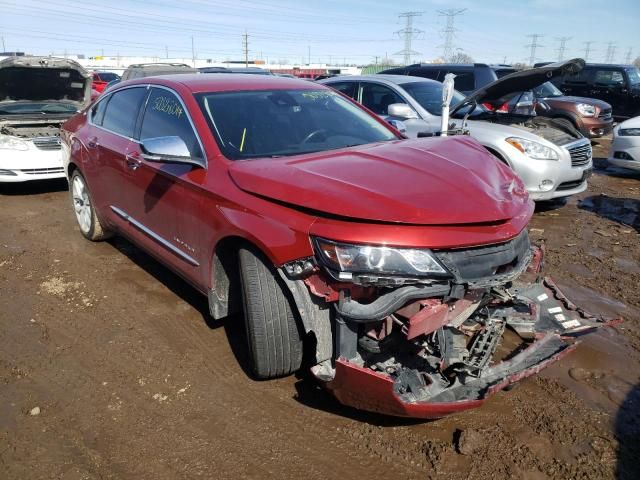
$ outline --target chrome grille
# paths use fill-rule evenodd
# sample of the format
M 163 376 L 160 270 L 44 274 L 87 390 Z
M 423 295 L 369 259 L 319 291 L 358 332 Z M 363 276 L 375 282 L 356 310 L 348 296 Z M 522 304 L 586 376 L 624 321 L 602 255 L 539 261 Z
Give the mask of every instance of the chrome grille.
M 63 173 L 65 168 L 61 167 L 54 167 L 52 168 L 48 168 L 28 169 L 24 169 L 20 170 L 22 173 L 30 175 L 44 175 L 48 174 Z
M 568 148 L 571 158 L 572 167 L 577 167 L 587 165 L 590 161 L 592 157 L 592 149 L 590 144 L 587 140 L 587 142 L 576 145 Z
M 598 117 L 598 118 L 606 120 L 610 119 L 612 115 L 612 109 L 610 108 L 608 109 L 603 109 L 600 113 Z
M 34 144 L 38 149 L 45 150 L 61 150 L 61 142 L 59 136 L 52 136 L 50 137 L 34 137 L 32 140 Z

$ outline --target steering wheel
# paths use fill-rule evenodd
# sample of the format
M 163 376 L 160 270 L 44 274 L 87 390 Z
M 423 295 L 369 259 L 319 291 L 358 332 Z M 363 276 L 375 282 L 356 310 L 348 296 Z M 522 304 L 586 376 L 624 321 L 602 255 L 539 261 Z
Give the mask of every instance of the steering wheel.
M 319 129 L 310 133 L 302 140 L 301 144 L 305 144 L 310 142 L 317 136 L 321 134 L 325 134 L 325 137 L 328 132 L 326 129 Z

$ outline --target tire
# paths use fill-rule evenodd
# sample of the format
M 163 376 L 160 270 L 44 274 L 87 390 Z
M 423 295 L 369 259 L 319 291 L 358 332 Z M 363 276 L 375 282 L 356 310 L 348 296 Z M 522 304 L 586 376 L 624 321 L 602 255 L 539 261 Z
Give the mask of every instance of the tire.
M 565 118 L 558 117 L 553 119 L 554 122 L 563 126 L 566 128 L 574 129 L 579 131 L 578 127 L 570 120 L 569 120 Z
M 69 182 L 70 186 L 70 196 L 75 215 L 80 231 L 84 237 L 92 241 L 100 241 L 110 237 L 112 234 L 103 228 L 96 214 L 93 202 L 85 180 L 79 170 L 75 170 L 72 174 Z
M 239 251 L 240 274 L 246 334 L 250 353 L 252 371 L 256 378 L 263 379 L 274 378 L 288 375 L 299 369 L 302 361 L 303 347 L 302 335 L 289 297 L 287 296 L 275 269 L 264 256 L 242 247 Z

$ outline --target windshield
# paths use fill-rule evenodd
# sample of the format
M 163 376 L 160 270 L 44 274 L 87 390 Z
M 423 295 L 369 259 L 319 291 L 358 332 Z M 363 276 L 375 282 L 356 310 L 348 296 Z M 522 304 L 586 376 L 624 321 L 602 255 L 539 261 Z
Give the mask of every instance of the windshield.
M 220 147 L 227 158 L 234 159 L 287 156 L 336 149 L 363 144 L 399 139 L 396 135 L 373 117 L 338 94 L 328 90 L 281 90 L 208 93 L 198 95 L 198 100 Z
M 14 102 L 16 103 L 0 104 L 0 114 L 35 114 L 40 113 L 44 114 L 48 113 L 55 114 L 75 113 L 79 110 L 76 105 L 65 103 L 59 103 L 23 102 Z
M 109 82 L 120 79 L 119 75 L 109 72 L 97 72 L 99 77 L 100 81 Z
M 537 98 L 542 98 L 559 97 L 564 95 L 563 92 L 558 89 L 555 85 L 550 82 L 546 82 L 532 90 Z
M 633 68 L 631 69 L 627 69 L 626 71 L 629 78 L 630 84 L 635 85 L 636 85 L 640 84 L 640 72 L 637 68 Z
M 412 82 L 401 84 L 402 88 L 408 93 L 426 110 L 430 113 L 437 116 L 441 116 L 442 108 L 442 94 L 443 84 L 438 82 Z M 466 97 L 459 92 L 454 91 L 450 106 L 455 106 L 461 102 Z

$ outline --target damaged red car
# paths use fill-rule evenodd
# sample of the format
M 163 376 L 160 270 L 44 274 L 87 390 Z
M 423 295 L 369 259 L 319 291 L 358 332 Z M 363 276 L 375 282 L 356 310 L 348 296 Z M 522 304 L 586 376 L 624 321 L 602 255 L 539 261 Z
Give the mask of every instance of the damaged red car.
M 409 140 L 355 102 L 323 86 L 295 79 L 232 74 L 223 76 L 195 75 L 166 76 L 123 82 L 64 125 L 62 139 L 72 204 L 81 233 L 90 240 L 102 240 L 113 234 L 123 235 L 168 266 L 208 297 L 212 317 L 244 322 L 254 375 L 259 379 L 283 376 L 300 369 L 305 345 L 314 376 L 344 404 L 389 415 L 434 418 L 480 405 L 491 394 L 542 369 L 575 348 L 576 336 L 608 323 L 571 304 L 551 281 L 538 275 L 543 252 L 529 242 L 527 226 L 535 207 L 515 174 L 467 135 Z M 508 331 L 519 340 L 502 342 Z

